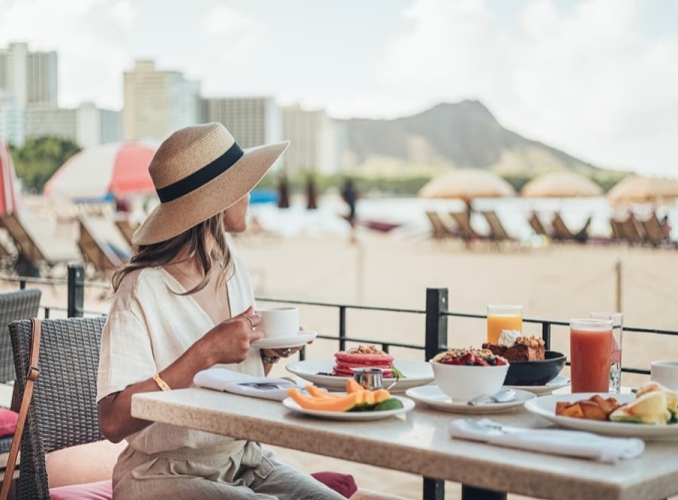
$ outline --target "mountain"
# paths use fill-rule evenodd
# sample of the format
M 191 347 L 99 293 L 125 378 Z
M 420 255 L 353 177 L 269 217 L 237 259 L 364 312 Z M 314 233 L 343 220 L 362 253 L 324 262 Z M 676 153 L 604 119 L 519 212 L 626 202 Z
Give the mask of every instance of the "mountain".
M 373 164 L 379 159 L 381 163 L 388 162 L 411 166 L 451 166 L 463 168 L 488 168 L 502 173 L 523 172 L 538 172 L 544 170 L 567 169 L 588 172 L 598 169 L 594 166 L 540 142 L 528 139 L 503 127 L 481 102 L 467 100 L 457 103 L 442 103 L 416 115 L 389 120 L 355 119 L 343 120 L 346 128 L 350 156 L 355 167 Z

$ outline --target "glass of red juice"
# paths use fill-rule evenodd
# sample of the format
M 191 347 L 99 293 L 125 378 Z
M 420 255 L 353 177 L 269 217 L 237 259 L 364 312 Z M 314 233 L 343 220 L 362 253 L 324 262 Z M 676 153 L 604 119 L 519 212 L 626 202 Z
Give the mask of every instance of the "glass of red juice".
M 607 393 L 609 389 L 609 382 L 611 358 L 611 349 L 613 321 L 605 319 L 590 319 L 570 319 L 570 371 L 572 384 L 571 389 L 573 393 L 582 392 L 598 392 Z

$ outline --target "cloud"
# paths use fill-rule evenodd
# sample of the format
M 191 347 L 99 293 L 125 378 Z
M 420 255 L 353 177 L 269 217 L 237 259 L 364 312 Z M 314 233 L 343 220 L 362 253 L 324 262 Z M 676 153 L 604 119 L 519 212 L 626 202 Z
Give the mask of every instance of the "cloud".
M 51 0 L 35 0 L 27 2 L 5 0 L 1 6 L 3 14 L 0 18 L 0 47 L 10 42 L 30 40 L 30 50 L 57 50 L 59 59 L 59 82 L 60 104 L 72 107 L 85 100 L 94 101 L 100 105 L 119 107 L 121 103 L 121 78 L 128 60 L 120 42 L 125 35 L 125 30 L 131 23 L 134 17 L 134 10 L 130 0 L 72 0 L 56 3 Z
M 371 102 L 368 109 L 376 112 L 413 106 L 417 100 L 421 103 L 476 98 L 484 101 L 505 125 L 533 138 L 540 139 L 602 166 L 645 167 L 656 172 L 663 171 L 666 160 L 676 162 L 675 148 L 671 144 L 678 135 L 678 36 L 649 39 L 641 35 L 637 0 L 585 0 L 566 13 L 558 9 L 554 0 L 531 0 L 513 26 L 508 29 L 483 0 L 415 0 L 402 14 L 409 24 L 408 32 L 391 41 L 376 72 L 378 95 Z M 334 104 L 354 111 L 351 105 L 370 100 L 365 96 Z

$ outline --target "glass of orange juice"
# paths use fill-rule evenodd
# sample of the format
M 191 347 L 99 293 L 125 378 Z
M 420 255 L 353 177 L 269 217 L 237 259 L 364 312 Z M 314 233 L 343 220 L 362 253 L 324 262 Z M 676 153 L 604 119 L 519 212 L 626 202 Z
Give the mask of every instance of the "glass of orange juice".
M 502 330 L 513 330 L 522 332 L 522 319 L 523 305 L 487 305 L 487 342 L 493 344 L 497 344 Z
M 572 385 L 571 389 L 573 393 L 580 392 L 601 392 L 606 394 L 609 390 L 613 321 L 609 319 L 570 319 L 570 373 Z

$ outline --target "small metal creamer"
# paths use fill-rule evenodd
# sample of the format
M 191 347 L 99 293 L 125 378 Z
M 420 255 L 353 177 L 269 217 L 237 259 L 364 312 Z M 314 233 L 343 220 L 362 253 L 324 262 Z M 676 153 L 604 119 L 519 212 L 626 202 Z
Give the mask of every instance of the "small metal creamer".
M 382 370 L 377 368 L 366 368 L 362 369 L 354 369 L 354 378 L 365 390 L 375 390 L 383 388 Z

